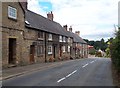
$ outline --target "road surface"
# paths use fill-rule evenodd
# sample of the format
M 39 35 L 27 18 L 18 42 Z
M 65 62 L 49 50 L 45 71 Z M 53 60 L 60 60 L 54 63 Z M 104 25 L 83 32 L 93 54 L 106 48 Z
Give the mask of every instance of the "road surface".
M 44 70 L 40 70 L 33 72 L 20 76 L 9 79 L 3 81 L 3 85 L 6 86 L 114 86 L 113 83 L 111 71 L 111 61 L 110 59 L 102 58 L 89 58 L 87 59 L 83 59 L 71 60 L 65 63 L 60 62 L 61 64 L 55 67 L 53 67 L 45 68 Z

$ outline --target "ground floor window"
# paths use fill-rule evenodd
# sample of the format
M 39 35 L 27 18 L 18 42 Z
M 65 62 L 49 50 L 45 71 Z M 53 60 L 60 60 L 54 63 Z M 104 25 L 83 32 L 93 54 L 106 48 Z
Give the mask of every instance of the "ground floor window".
M 52 45 L 49 45 L 48 48 L 48 54 L 52 54 Z
M 40 56 L 42 54 L 44 54 L 44 49 L 43 45 L 38 45 L 37 48 L 37 55 Z
M 64 53 L 65 51 L 65 46 L 62 47 L 63 51 Z
M 70 52 L 70 46 L 68 46 L 68 52 Z

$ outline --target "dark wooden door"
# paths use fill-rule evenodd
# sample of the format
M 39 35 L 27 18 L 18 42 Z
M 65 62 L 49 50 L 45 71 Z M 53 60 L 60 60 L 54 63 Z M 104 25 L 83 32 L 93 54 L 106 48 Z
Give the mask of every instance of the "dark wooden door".
M 12 38 L 9 38 L 9 58 L 8 63 L 11 64 L 15 64 L 16 62 L 16 39 Z
M 54 55 L 54 60 L 56 57 L 56 47 L 54 45 L 53 49 Z
M 35 47 L 36 46 L 32 45 L 30 47 L 30 63 L 34 63 L 34 57 L 35 51 Z
M 62 46 L 60 46 L 60 58 L 62 55 Z

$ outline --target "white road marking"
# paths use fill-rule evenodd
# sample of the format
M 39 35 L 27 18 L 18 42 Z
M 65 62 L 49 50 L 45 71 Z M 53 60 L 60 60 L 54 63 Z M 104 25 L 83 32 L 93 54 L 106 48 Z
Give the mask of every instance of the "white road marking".
M 89 63 L 85 64 L 86 65 L 82 66 L 83 68 L 87 66 L 88 64 Z
M 96 61 L 93 61 L 89 63 L 91 63 L 91 64 L 95 62 Z
M 76 70 L 74 71 L 65 77 L 67 78 L 71 76 L 72 75 L 78 71 Z
M 64 80 L 72 75 L 78 71 L 76 70 L 74 71 L 66 76 L 67 77 L 64 77 L 57 81 L 58 83 Z
M 61 81 L 67 79 L 64 77 L 57 81 L 58 83 L 61 82 Z

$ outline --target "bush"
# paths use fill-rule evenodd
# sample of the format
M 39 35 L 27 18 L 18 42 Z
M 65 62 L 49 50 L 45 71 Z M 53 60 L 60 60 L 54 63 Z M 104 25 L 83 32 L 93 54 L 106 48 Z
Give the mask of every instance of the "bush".
M 99 57 L 103 57 L 102 56 L 101 52 L 96 52 L 96 55 L 95 56 Z
M 119 72 L 120 70 L 120 28 L 119 30 L 116 34 L 116 35 L 115 39 L 113 39 L 110 45 L 110 51 L 112 62 L 118 70 Z

